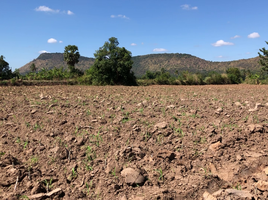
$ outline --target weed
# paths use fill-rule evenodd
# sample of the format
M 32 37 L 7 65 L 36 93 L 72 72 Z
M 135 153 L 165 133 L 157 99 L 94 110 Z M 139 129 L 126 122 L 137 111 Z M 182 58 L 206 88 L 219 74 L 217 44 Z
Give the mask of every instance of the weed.
M 24 195 L 22 195 L 18 197 L 20 198 L 18 199 L 21 199 L 30 200 L 28 196 Z
M 51 156 L 49 156 L 50 160 L 49 162 L 48 160 L 48 164 L 51 164 L 55 162 L 55 158 Z
M 5 152 L 2 152 L 1 150 L 0 155 L 0 159 L 1 157 L 1 156 L 5 155 Z
M 179 135 L 177 136 L 184 137 L 185 134 L 184 133 L 181 128 L 177 128 L 176 130 L 175 128 L 175 132 Z
M 30 164 L 33 165 L 37 163 L 38 163 L 38 157 L 37 156 L 33 156 L 30 160 Z
M 247 121 L 249 117 L 248 115 L 242 119 L 245 121 Z
M 86 170 L 88 171 L 90 171 L 88 170 L 93 171 L 93 167 L 88 165 L 88 164 L 85 163 L 86 167 Z
M 93 160 L 97 157 L 96 154 L 96 152 L 89 146 L 87 146 L 86 155 L 88 163 L 89 162 Z
M 91 115 L 91 114 L 90 110 L 87 110 L 86 113 L 87 117 L 89 115 Z
M 163 172 L 161 168 L 159 169 L 154 170 L 159 173 L 159 176 L 158 180 L 160 180 L 164 181 Z
M 96 140 L 94 141 L 97 147 L 99 147 L 101 141 L 103 141 L 101 135 L 100 137 L 100 132 L 99 130 L 97 135 L 93 135 L 93 138 Z
M 115 178 L 119 178 L 116 176 L 116 168 L 115 166 L 114 170 L 111 171 L 111 173 Z
M 148 132 L 147 131 L 144 135 L 144 138 L 146 142 L 151 138 L 151 134 Z
M 25 149 L 26 148 L 28 144 L 28 140 L 24 142 L 23 149 Z
M 164 136 L 160 134 L 160 135 L 157 136 L 157 142 L 160 144 L 164 143 L 163 142 L 163 138 Z
M 46 189 L 48 193 L 49 191 L 53 186 L 52 185 L 53 178 L 52 180 L 52 177 L 49 181 L 45 180 L 47 179 L 43 180 L 43 182 L 46 186 Z
M 202 167 L 200 168 L 204 170 L 204 177 L 207 178 L 211 175 L 212 175 L 210 171 L 205 167 Z
M 240 183 L 237 183 L 237 185 L 233 187 L 233 189 L 240 190 L 242 190 L 242 187 Z
M 33 127 L 34 131 L 38 130 L 37 129 L 41 130 L 42 129 L 41 125 L 37 122 L 38 123 L 35 123 Z
M 29 128 L 30 127 L 30 123 L 26 122 L 25 123 L 26 127 Z
M 18 138 L 17 136 L 16 143 L 20 144 L 21 141 L 19 136 Z
M 131 119 L 127 118 L 124 118 L 122 121 L 122 123 L 125 123 L 129 121 Z
M 91 189 L 93 185 L 92 180 L 91 180 L 89 184 L 87 183 L 86 182 L 87 193 L 89 196 L 90 191 L 90 187 Z
M 201 137 L 201 142 L 202 144 L 206 143 L 206 138 L 205 137 Z

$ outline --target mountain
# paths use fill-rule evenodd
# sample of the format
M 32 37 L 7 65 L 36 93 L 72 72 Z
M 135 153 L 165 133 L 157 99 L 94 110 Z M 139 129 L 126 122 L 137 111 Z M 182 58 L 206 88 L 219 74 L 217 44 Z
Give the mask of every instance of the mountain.
M 162 68 L 164 68 L 168 71 L 174 74 L 176 71 L 181 72 L 187 70 L 191 72 L 204 72 L 214 70 L 212 71 L 224 72 L 230 67 L 236 67 L 240 69 L 248 69 L 252 71 L 256 71 L 260 69 L 260 66 L 258 62 L 259 57 L 252 58 L 248 59 L 243 59 L 234 61 L 222 62 L 217 62 L 207 61 L 203 59 L 193 56 L 189 54 L 179 54 L 181 53 L 170 54 L 164 53 L 166 54 L 153 54 L 131 57 L 134 63 L 132 69 L 137 77 L 143 76 L 147 70 L 154 71 L 158 71 Z M 38 70 L 41 70 L 43 68 L 51 69 L 54 67 L 61 67 L 67 68 L 67 65 L 64 60 L 62 53 L 44 53 L 39 55 L 39 57 L 28 63 L 19 69 L 21 74 L 25 74 L 30 72 L 30 67 L 33 62 Z M 79 63 L 74 66 L 84 71 L 90 67 L 94 64 L 94 58 L 90 58 L 81 56 L 79 60 Z

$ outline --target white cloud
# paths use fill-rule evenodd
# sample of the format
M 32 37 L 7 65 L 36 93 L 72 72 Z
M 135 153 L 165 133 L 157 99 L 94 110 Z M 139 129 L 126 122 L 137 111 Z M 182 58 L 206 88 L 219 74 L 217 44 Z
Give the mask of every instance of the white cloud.
M 73 15 L 74 13 L 72 11 L 68 10 L 67 13 L 69 15 Z
M 50 52 L 43 50 L 42 50 L 38 52 L 40 53 L 38 54 L 48 53 Z
M 255 32 L 254 32 L 250 34 L 249 33 L 248 38 L 253 38 L 251 39 L 258 38 L 260 37 L 259 33 Z
M 122 14 L 118 15 L 111 15 L 111 18 L 118 18 L 129 19 L 131 18 L 124 16 L 126 15 L 120 15 Z
M 140 43 L 143 45 L 144 45 L 144 42 Z
M 223 56 L 221 55 L 219 56 L 217 57 L 219 58 L 223 58 Z
M 233 37 L 230 38 L 233 39 L 240 38 L 242 36 L 236 35 Z
M 75 14 L 71 11 L 69 9 L 66 13 L 66 11 L 63 11 L 52 9 L 46 6 L 40 6 L 37 8 L 35 8 L 35 11 L 41 12 L 56 13 L 60 13 L 65 14 L 72 15 Z
M 167 49 L 161 48 L 157 48 L 153 49 L 153 52 L 167 52 Z
M 40 6 L 34 10 L 44 12 L 46 12 L 59 13 L 61 11 L 57 10 L 54 10 L 46 6 Z
M 57 40 L 53 38 L 50 38 L 50 40 L 49 38 L 47 42 L 50 43 L 57 43 Z
M 59 43 L 63 43 L 63 41 L 59 41 Z
M 134 43 L 131 43 L 131 46 L 136 46 L 138 44 Z
M 246 52 L 247 55 L 252 53 L 250 53 L 250 52 Z
M 222 40 L 218 40 L 217 42 L 212 44 L 212 45 L 216 47 L 230 45 L 234 45 L 234 44 L 230 42 L 226 42 Z
M 185 10 L 196 10 L 199 8 L 197 6 L 191 7 L 190 5 L 186 4 L 182 5 L 181 4 L 181 8 Z

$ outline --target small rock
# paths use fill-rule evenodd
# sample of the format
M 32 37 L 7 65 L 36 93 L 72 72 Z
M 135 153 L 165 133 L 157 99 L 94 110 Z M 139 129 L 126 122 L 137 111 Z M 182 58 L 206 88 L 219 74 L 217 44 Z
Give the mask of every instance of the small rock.
M 148 105 L 148 103 L 145 99 L 142 103 L 144 107 L 147 107 Z
M 41 183 L 37 183 L 33 188 L 31 191 L 31 195 L 37 194 L 42 192 L 46 192 L 45 188 L 43 187 Z
M 135 124 L 132 128 L 133 130 L 139 132 L 141 130 L 139 126 Z
M 258 108 L 263 107 L 265 106 L 260 103 L 256 103 L 255 106 L 255 108 L 251 109 L 249 109 L 249 112 L 253 112 L 258 110 Z
M 235 102 L 234 105 L 238 107 L 241 107 L 243 105 L 239 102 Z
M 65 141 L 70 142 L 76 139 L 75 138 L 75 137 L 71 135 L 67 136 L 65 139 Z
M 31 196 L 27 197 L 30 199 L 40 199 L 49 198 L 55 195 L 60 195 L 62 193 L 62 189 L 60 188 L 58 188 L 48 193 L 43 193 L 35 194 Z
M 216 198 L 212 195 L 206 191 L 206 192 L 203 193 L 203 200 L 217 200 L 217 198 Z
M 263 170 L 267 176 L 268 174 L 268 167 L 264 168 Z
M 168 158 L 169 161 L 171 161 L 176 158 L 174 157 L 176 156 L 173 152 L 166 150 L 160 150 L 157 155 L 157 157 L 165 159 Z
M 100 124 L 106 124 L 108 122 L 104 119 L 101 119 L 100 122 Z
M 145 200 L 145 198 L 143 197 L 135 197 L 131 200 Z
M 121 171 L 121 175 L 125 178 L 125 182 L 130 185 L 137 184 L 143 184 L 145 182 L 145 178 L 141 175 L 139 171 L 137 171 L 132 168 L 127 168 Z
M 258 110 L 257 108 L 255 108 L 247 110 L 250 112 L 254 112 Z
M 161 123 L 157 123 L 154 127 L 156 128 L 163 129 L 167 128 L 167 123 L 165 122 L 159 122 Z
M 258 124 L 251 124 L 247 126 L 247 130 L 248 129 L 250 133 L 261 132 L 263 132 L 263 126 Z
M 64 120 L 60 122 L 59 125 L 63 125 L 67 123 L 67 122 L 68 121 Z
M 222 143 L 219 141 L 215 143 L 214 143 L 209 146 L 209 149 L 215 152 L 216 151 L 221 147 Z
M 222 108 L 218 108 L 215 112 L 215 113 L 219 114 L 224 111 L 223 110 Z
M 264 191 L 268 191 L 268 182 L 260 180 L 261 181 L 258 181 L 255 185 L 259 190 Z
M 167 109 L 174 109 L 176 107 L 173 105 L 169 105 L 171 106 L 167 106 Z
M 119 200 L 127 200 L 127 199 L 125 195 L 121 197 L 120 196 Z
M 36 113 L 38 111 L 36 110 L 32 110 L 31 113 L 32 114 Z
M 142 105 L 142 103 L 140 103 L 136 105 L 138 106 L 136 107 L 141 107 Z

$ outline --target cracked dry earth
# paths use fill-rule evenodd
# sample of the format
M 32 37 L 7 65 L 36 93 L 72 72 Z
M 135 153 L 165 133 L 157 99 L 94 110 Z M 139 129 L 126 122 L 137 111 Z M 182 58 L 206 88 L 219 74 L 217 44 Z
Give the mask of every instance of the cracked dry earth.
M 98 87 L 80 86 L 0 87 L 0 199 L 58 199 L 151 200 L 159 199 L 164 200 L 195 199 L 213 200 L 220 199 L 268 199 L 268 150 L 267 146 L 268 130 L 268 86 L 242 85 L 229 85 L 227 86 L 165 86 L 131 87 L 116 86 Z

